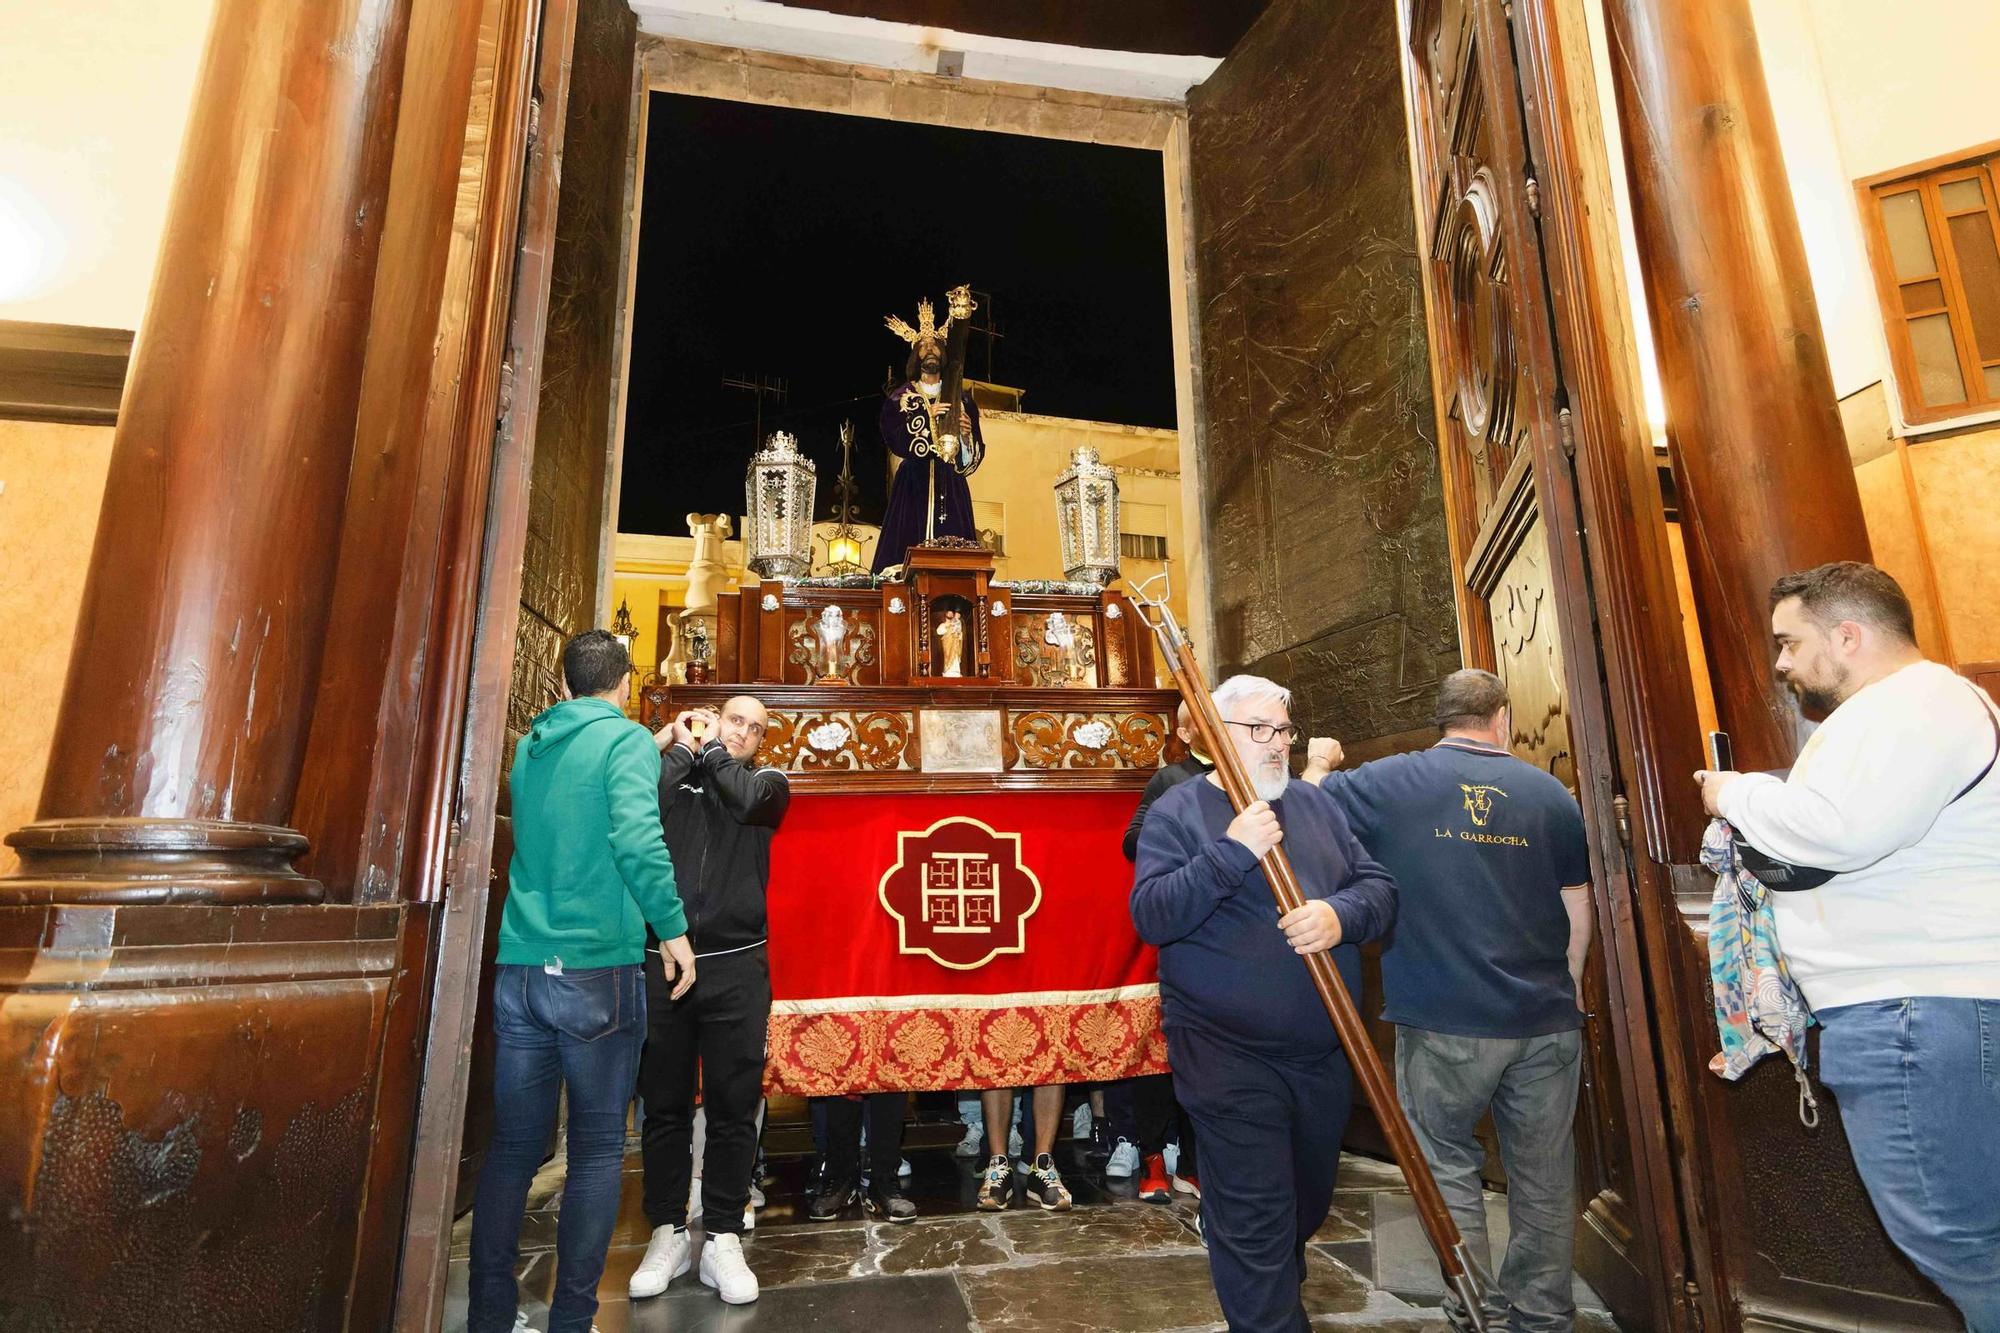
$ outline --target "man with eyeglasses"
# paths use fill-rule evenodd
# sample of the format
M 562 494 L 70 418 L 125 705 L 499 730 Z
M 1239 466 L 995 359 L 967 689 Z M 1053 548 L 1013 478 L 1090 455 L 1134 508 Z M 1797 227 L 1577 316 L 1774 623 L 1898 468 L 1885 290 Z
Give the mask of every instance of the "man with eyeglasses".
M 654 738 L 662 753 L 660 803 L 666 845 L 681 873 L 682 900 L 700 979 L 692 992 L 671 1000 L 657 953 L 647 953 L 648 1035 L 640 1066 L 639 1089 L 645 1103 L 643 1135 L 644 1206 L 653 1234 L 627 1289 L 633 1298 L 656 1296 L 694 1263 L 688 1226 L 693 1120 L 698 1086 L 705 1118 L 701 1208 L 708 1239 L 699 1259 L 699 1279 L 732 1305 L 756 1300 L 759 1286 L 742 1255 L 741 1238 L 752 1181 L 772 993 L 765 944 L 770 845 L 789 803 L 789 785 L 781 770 L 753 766 L 769 724 L 764 704 L 747 695 L 729 698 L 719 710 L 685 710 Z
M 1181 783 L 1157 798 L 1142 824 L 1131 908 L 1140 936 L 1158 947 L 1163 1019 L 1177 1094 L 1195 1124 L 1203 1159 L 1201 1210 L 1216 1296 L 1232 1331 L 1303 1333 L 1310 1325 L 1301 1297 L 1306 1243 L 1327 1217 L 1352 1091 L 1352 1072 L 1300 955 L 1330 951 L 1351 993 L 1361 985 L 1358 944 L 1385 934 L 1396 915 L 1396 885 L 1362 848 L 1331 796 L 1289 775 L 1289 748 L 1298 735 L 1289 718 L 1290 691 L 1264 678 L 1238 674 L 1217 688 L 1214 702 L 1259 799 L 1237 814 L 1214 775 Z M 1278 916 L 1259 859 L 1282 842 L 1308 902 Z

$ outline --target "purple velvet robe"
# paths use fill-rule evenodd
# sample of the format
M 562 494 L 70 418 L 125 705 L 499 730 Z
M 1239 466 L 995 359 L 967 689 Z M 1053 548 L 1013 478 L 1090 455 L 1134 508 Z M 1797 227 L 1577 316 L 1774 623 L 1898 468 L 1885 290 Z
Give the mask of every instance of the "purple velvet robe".
M 892 482 L 873 562 L 875 572 L 904 561 L 909 548 L 926 540 L 926 503 L 935 506 L 931 536 L 952 536 L 975 540 L 977 535 L 967 477 L 976 470 L 985 453 L 978 412 L 969 392 L 961 396 L 969 426 L 969 440 L 960 440 L 960 450 L 951 462 L 944 462 L 934 454 L 929 417 L 923 394 L 913 381 L 905 381 L 886 396 L 879 420 L 884 445 L 903 461 Z

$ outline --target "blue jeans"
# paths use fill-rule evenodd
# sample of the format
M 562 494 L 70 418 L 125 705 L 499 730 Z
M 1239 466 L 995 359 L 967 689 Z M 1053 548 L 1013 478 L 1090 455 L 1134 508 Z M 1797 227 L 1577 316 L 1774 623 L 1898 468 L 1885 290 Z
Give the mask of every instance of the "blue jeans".
M 468 1333 L 510 1333 L 516 1318 L 518 1238 L 528 1191 L 552 1136 L 560 1087 L 568 1087 L 567 1170 L 558 1219 L 556 1276 L 548 1333 L 587 1333 L 597 1309 L 596 1295 L 619 1206 L 626 1119 L 646 1027 L 646 1000 L 641 968 L 636 964 L 552 974 L 540 966 L 499 965 L 494 980 L 494 1130 L 476 1190 L 470 1255 Z
M 1918 997 L 1819 1010 L 1821 1080 L 1838 1101 L 1856 1166 L 1878 1214 L 1892 1240 L 1959 1308 L 1971 1333 L 2000 1333 L 2000 1001 Z
M 1482 1282 L 1487 1329 L 1531 1333 L 1567 1333 L 1575 1323 L 1572 1273 L 1575 1214 L 1575 1153 L 1573 1128 L 1579 1088 L 1582 1034 L 1579 1029 L 1520 1039 L 1455 1036 L 1398 1025 L 1395 1050 L 1398 1095 Z M 1491 1260 L 1480 1172 L 1485 1154 L 1473 1131 L 1490 1108 L 1508 1178 L 1509 1242 L 1495 1281 Z M 1457 1328 L 1471 1326 L 1454 1294 L 1446 1297 L 1446 1315 Z

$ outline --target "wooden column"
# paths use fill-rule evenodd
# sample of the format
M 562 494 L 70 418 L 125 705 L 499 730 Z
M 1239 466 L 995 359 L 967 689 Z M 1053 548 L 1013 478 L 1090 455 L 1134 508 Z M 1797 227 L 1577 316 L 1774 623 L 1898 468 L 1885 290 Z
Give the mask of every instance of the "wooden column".
M 121 412 L 85 597 L 37 822 L 9 837 L 22 856 L 18 877 L 0 884 L 0 902 L 316 901 L 322 890 L 290 868 L 306 840 L 289 826 L 330 600 L 405 45 L 410 0 L 218 0 L 154 283 Z
M 1716 680 L 1718 710 L 1733 739 L 1739 768 L 1788 766 L 1795 748 L 1794 712 L 1771 667 L 1767 589 L 1780 574 L 1833 559 L 1868 559 L 1869 546 L 1747 0 L 1606 0 L 1612 68 L 1624 139 L 1639 252 L 1667 405 L 1692 579 Z

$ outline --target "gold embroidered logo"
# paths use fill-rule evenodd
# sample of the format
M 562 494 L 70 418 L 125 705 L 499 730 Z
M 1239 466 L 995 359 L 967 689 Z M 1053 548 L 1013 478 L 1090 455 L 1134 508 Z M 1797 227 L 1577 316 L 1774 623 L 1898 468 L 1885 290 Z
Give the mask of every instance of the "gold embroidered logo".
M 1475 826 L 1484 827 L 1492 815 L 1492 796 L 1497 795 L 1503 798 L 1508 795 L 1505 791 L 1495 786 L 1460 784 L 1464 797 L 1465 808 Z
M 898 834 L 898 860 L 883 877 L 877 890 L 880 903 L 897 922 L 899 953 L 924 955 L 949 969 L 978 969 L 997 955 L 1024 953 L 1026 921 L 1040 905 L 1041 887 L 1033 871 L 1021 861 L 1019 833 L 1000 833 L 978 820 L 960 816 L 943 819 L 922 832 L 903 831 Z

